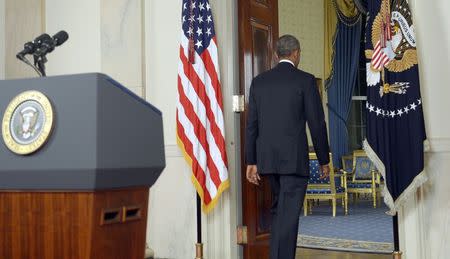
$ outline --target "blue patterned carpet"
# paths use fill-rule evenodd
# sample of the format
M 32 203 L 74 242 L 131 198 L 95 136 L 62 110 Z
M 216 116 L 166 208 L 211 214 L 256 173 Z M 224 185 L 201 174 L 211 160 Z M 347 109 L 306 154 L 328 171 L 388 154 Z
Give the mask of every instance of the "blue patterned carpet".
M 305 217 L 301 214 L 299 231 L 298 246 L 307 247 L 349 251 L 368 252 L 391 253 L 393 249 L 392 217 L 386 214 L 387 208 L 383 203 L 381 207 L 373 208 L 370 201 L 359 200 L 355 206 L 351 200 L 349 203 L 349 214 L 345 216 L 341 205 L 339 204 L 336 217 L 332 218 L 332 209 L 327 201 L 321 201 L 319 206 L 313 206 L 312 214 Z

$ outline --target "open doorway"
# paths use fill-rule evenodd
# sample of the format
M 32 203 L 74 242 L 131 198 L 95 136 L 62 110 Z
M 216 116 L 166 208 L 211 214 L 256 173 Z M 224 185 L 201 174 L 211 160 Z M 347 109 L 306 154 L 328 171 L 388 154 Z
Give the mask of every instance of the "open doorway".
M 333 88 L 328 84 L 325 57 L 330 54 L 330 49 L 325 46 L 328 38 L 334 43 L 337 37 L 325 34 L 327 19 L 327 3 L 333 11 L 335 0 L 239 0 L 239 44 L 240 90 L 247 101 L 251 81 L 256 75 L 273 67 L 277 62 L 273 54 L 274 44 L 281 34 L 291 34 L 299 38 L 302 48 L 300 68 L 316 76 L 321 94 L 328 123 L 333 130 L 333 119 L 328 108 L 332 100 L 328 98 Z M 386 209 L 379 191 L 382 186 L 382 179 L 377 178 L 375 208 L 372 194 L 357 190 L 349 194 L 348 215 L 338 201 L 335 218 L 332 214 L 332 205 L 328 200 L 315 197 L 308 201 L 306 215 L 300 217 L 298 246 L 327 249 L 366 252 L 392 252 L 392 225 L 391 218 L 385 214 Z M 359 15 L 358 21 L 360 30 L 353 42 L 357 47 L 356 78 L 351 86 L 348 115 L 344 125 L 349 134 L 346 141 L 346 153 L 333 158 L 336 169 L 354 170 L 356 160 L 353 154 L 362 148 L 362 141 L 365 137 L 365 86 L 364 27 L 364 15 Z M 257 187 L 250 185 L 242 173 L 242 190 L 243 222 L 247 229 L 247 243 L 244 247 L 244 258 L 268 258 L 270 231 L 270 219 L 271 196 L 268 182 L 264 181 Z M 241 115 L 241 144 L 245 142 L 245 131 L 246 112 Z M 350 155 L 352 162 L 345 168 L 346 162 L 342 162 L 344 155 Z M 345 25 L 356 25 L 355 21 L 345 20 Z M 242 172 L 245 172 L 244 154 L 242 154 Z M 367 162 L 363 167 L 372 168 Z M 347 181 L 352 181 L 352 177 L 347 177 Z M 344 3 L 353 1 L 343 0 Z M 327 70 L 331 70 L 330 63 Z
M 365 35 L 366 15 L 364 11 L 364 1 L 308 0 L 278 0 L 279 35 L 292 34 L 300 40 L 302 48 L 300 68 L 316 76 L 326 114 L 336 178 L 340 178 L 335 184 L 335 193 L 339 194 L 339 188 L 344 186 L 344 176 L 348 189 L 342 190 L 348 198 L 346 207 L 344 198 L 334 208 L 329 195 L 324 195 L 323 185 L 317 184 L 311 178 L 304 212 L 300 218 L 298 246 L 304 247 L 364 252 L 377 252 L 392 253 L 393 246 L 392 218 L 386 214 L 387 208 L 380 197 L 383 180 L 362 149 L 366 130 L 366 118 L 365 113 L 367 81 L 366 76 Z M 342 134 L 339 127 L 343 127 L 346 132 Z M 347 176 L 343 175 L 341 170 L 346 170 Z M 366 178 L 357 177 L 366 173 Z M 312 178 L 314 177 L 313 167 L 311 167 Z M 341 97 L 347 94 L 349 99 Z

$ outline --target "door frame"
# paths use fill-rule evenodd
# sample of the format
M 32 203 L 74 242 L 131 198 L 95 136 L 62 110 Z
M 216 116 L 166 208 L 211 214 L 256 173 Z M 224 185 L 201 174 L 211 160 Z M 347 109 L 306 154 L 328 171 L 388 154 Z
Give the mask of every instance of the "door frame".
M 247 203 L 256 198 L 256 191 L 248 188 L 252 188 L 247 182 L 245 172 L 246 172 L 245 155 L 245 130 L 247 110 L 248 90 L 254 75 L 253 53 L 253 41 L 246 39 L 244 35 L 249 35 L 253 32 L 251 28 L 259 28 L 270 32 L 268 45 L 269 51 L 268 59 L 266 62 L 267 67 L 271 67 L 275 66 L 274 47 L 275 42 L 278 37 L 279 26 L 278 13 L 278 0 L 237 0 L 238 4 L 238 36 L 239 88 L 239 94 L 244 95 L 245 103 L 245 110 L 240 116 L 239 126 L 240 130 L 240 158 L 241 184 L 240 182 L 241 193 L 240 208 L 242 212 L 241 217 L 241 222 L 247 225 L 247 236 L 255 238 L 254 243 L 244 245 L 244 258 L 251 259 L 251 248 L 258 252 L 262 248 L 256 248 L 260 245 L 265 247 L 264 249 L 268 250 L 269 234 L 258 235 L 257 231 L 255 227 L 250 227 L 246 220 L 253 218 L 256 223 L 258 215 L 256 211 L 246 207 Z M 260 20 L 254 17 L 260 17 Z

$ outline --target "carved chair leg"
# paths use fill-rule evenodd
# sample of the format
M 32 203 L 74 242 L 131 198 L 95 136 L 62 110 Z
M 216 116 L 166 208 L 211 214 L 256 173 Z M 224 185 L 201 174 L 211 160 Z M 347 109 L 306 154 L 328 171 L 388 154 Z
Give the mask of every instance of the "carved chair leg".
M 344 197 L 345 201 L 345 215 L 348 215 L 348 195 L 346 192 Z
M 303 207 L 304 212 L 304 216 L 307 216 L 308 212 L 307 214 L 308 208 L 308 199 L 305 198 L 304 200 Z
M 377 194 L 375 189 L 372 190 L 373 200 L 373 207 L 376 208 L 377 206 Z
M 336 198 L 333 198 L 332 201 L 333 215 L 334 218 L 336 215 Z

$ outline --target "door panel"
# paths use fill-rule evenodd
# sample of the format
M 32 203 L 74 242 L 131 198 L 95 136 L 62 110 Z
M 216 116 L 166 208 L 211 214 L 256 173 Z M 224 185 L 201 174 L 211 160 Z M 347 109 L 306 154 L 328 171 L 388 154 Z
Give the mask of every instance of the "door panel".
M 271 68 L 275 64 L 273 52 L 274 48 L 274 43 L 278 37 L 278 0 L 239 0 L 239 50 L 240 72 L 240 91 L 245 97 L 247 107 L 250 84 L 253 78 L 263 72 Z M 242 169 L 242 191 L 243 221 L 247 228 L 247 244 L 244 248 L 244 258 L 249 259 L 265 259 L 269 257 L 269 244 L 271 221 L 270 209 L 272 201 L 269 182 L 265 178 L 258 187 L 248 183 L 245 174 L 246 169 L 244 152 L 241 152 Z M 244 112 L 241 117 L 241 150 L 244 151 L 245 135 L 245 127 L 248 112 Z

